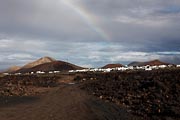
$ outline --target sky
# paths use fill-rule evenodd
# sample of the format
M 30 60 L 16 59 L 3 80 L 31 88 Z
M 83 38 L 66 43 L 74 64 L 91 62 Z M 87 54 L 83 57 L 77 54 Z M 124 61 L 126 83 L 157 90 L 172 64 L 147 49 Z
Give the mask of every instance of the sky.
M 59 60 L 63 60 L 85 67 L 100 67 L 109 63 L 116 63 L 127 64 L 133 61 L 146 61 L 156 59 L 176 64 L 180 64 L 180 0 L 27 0 L 29 1 L 21 0 L 0 0 L 0 70 L 15 65 L 24 65 L 25 63 L 33 61 L 44 56 L 49 56 Z

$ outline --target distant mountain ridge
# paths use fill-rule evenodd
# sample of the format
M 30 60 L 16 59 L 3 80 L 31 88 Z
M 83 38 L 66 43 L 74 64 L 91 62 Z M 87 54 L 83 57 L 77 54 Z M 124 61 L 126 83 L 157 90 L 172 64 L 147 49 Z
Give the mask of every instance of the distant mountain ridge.
M 157 59 L 155 60 L 143 62 L 133 62 L 128 65 L 129 66 L 144 66 L 148 65 L 152 66 L 161 65 L 169 65 L 171 64 L 167 63 L 161 61 Z
M 77 70 L 84 69 L 84 68 L 67 62 L 61 61 L 59 61 L 53 58 L 49 57 L 46 56 L 27 64 L 22 67 L 17 66 L 13 66 L 7 70 L 1 73 L 24 73 L 31 72 L 42 71 L 46 72 L 51 71 L 60 71 Z M 149 61 L 145 62 L 133 62 L 128 65 L 129 66 L 144 66 L 148 65 L 152 66 L 161 65 L 171 65 L 168 63 L 166 63 L 156 59 L 156 60 Z M 102 67 L 100 67 L 104 69 L 111 68 L 124 67 L 124 65 L 120 64 L 108 64 Z
M 102 69 L 112 68 L 123 67 L 123 65 L 121 64 L 108 64 L 104 66 L 103 65 Z

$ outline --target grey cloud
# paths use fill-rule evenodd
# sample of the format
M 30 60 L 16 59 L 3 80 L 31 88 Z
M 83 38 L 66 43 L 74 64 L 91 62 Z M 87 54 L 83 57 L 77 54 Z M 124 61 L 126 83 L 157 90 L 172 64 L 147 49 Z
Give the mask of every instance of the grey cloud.
M 29 1 L 19 0 L 0 0 L 0 45 L 1 59 L 0 64 L 4 67 L 14 64 L 21 65 L 28 61 L 36 59 L 43 56 L 51 56 L 61 60 L 67 60 L 78 65 L 93 66 L 99 67 L 104 64 L 113 62 L 126 64 L 129 62 L 136 60 L 161 59 L 175 63 L 178 63 L 180 54 L 159 54 L 159 52 L 176 52 L 180 51 L 180 21 L 179 23 L 180 15 L 180 4 L 179 0 L 134 0 L 80 0 L 67 0 L 72 1 L 77 5 L 75 9 L 63 4 L 63 0 L 33 0 Z M 104 37 L 101 32 L 110 37 L 107 41 Z M 26 57 L 30 55 L 30 59 Z
M 0 9 L 1 7 L 0 18 L 1 16 L 0 25 L 1 29 L 0 30 L 2 33 L 6 33 L 9 35 L 29 37 L 33 38 L 48 39 L 65 40 L 63 39 L 70 40 L 74 39 L 77 40 L 83 40 L 88 36 L 89 36 L 88 40 L 89 39 L 93 40 L 95 38 L 92 36 L 98 37 L 95 32 L 88 28 L 88 26 L 81 18 L 77 13 L 66 6 L 65 6 L 59 1 L 37 0 L 39 1 L 33 0 L 32 1 L 14 0 L 13 2 L 9 0 L 5 1 L 1 0 Z

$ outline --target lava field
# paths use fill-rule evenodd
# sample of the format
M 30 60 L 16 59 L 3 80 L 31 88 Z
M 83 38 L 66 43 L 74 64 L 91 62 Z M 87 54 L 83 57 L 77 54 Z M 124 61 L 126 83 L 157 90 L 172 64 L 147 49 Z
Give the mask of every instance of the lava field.
M 107 102 L 111 102 L 115 103 L 119 106 L 126 109 L 130 113 L 143 119 L 152 120 L 180 120 L 180 69 L 172 69 L 170 70 L 166 69 L 162 70 L 144 71 L 130 71 L 122 72 L 100 73 L 86 73 L 80 76 L 78 76 L 74 79 L 76 82 L 80 82 L 84 83 L 81 88 L 87 90 L 91 94 Z
M 59 77 L 51 76 L 45 76 L 29 75 L 8 75 L 10 76 L 5 76 L 0 78 L 0 96 L 25 96 L 30 95 L 35 93 L 34 88 L 43 87 L 53 87 L 57 86 L 58 82 L 59 81 L 57 81 Z

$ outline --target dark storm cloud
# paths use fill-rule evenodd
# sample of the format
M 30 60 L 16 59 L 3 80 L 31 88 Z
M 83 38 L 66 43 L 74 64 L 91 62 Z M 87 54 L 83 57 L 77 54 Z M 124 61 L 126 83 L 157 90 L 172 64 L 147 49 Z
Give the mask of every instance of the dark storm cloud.
M 29 61 L 36 59 L 43 56 L 51 56 L 63 60 L 67 60 L 79 65 L 98 67 L 106 63 L 122 63 L 126 64 L 131 61 L 143 61 L 151 59 L 160 59 L 174 63 L 178 63 L 180 56 L 179 52 L 180 50 L 180 33 L 179 35 L 180 27 L 180 0 L 126 0 L 56 0 L 32 0 L 28 1 L 20 0 L 0 0 L 0 47 L 1 57 L 0 62 L 1 68 L 15 64 L 22 65 Z M 105 38 L 106 35 L 108 39 Z
M 180 15 L 180 3 L 178 0 L 174 0 L 170 1 L 166 0 L 161 1 L 159 0 L 146 0 L 148 1 L 138 0 L 131 1 L 129 0 L 124 1 L 114 0 L 116 1 L 102 0 L 99 4 L 94 0 L 83 1 L 87 6 L 89 10 L 91 10 L 96 14 L 102 16 L 108 20 L 104 21 L 104 25 L 107 30 L 112 37 L 112 41 L 118 42 L 126 46 L 134 46 L 141 50 L 152 51 L 164 51 L 169 50 L 174 51 L 179 50 L 180 39 L 180 33 L 179 35 L 180 27 L 180 21 L 179 23 Z

